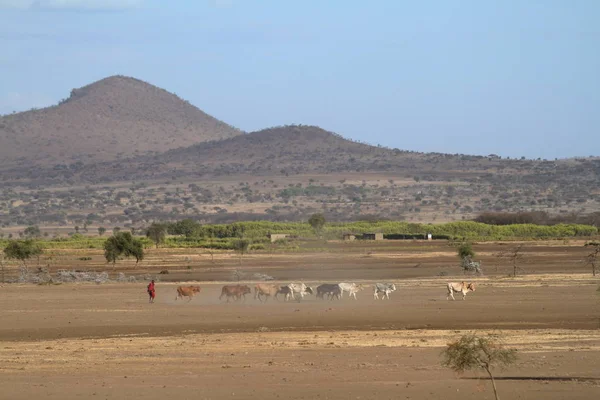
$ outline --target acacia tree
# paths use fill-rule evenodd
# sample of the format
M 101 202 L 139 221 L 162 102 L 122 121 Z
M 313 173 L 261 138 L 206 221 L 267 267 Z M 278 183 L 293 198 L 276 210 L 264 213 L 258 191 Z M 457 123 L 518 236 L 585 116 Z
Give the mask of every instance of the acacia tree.
M 214 234 L 211 232 L 209 232 L 207 236 L 208 240 L 208 245 L 207 250 L 208 252 L 211 256 L 211 263 L 214 264 L 214 255 L 215 249 L 213 248 Z
M 592 266 L 592 270 L 593 276 L 596 276 L 596 267 L 598 260 L 598 256 L 600 253 L 600 243 L 596 242 L 590 242 L 585 244 L 585 247 L 592 247 L 593 250 L 588 254 L 586 258 L 587 264 L 591 265 Z
M 155 244 L 157 249 L 164 241 L 166 236 L 167 230 L 167 226 L 164 224 L 153 222 L 148 228 L 146 232 L 146 236 L 152 240 Z
M 37 226 L 28 226 L 24 231 L 24 235 L 29 238 L 37 238 L 42 236 L 40 228 Z
M 461 260 L 462 260 L 468 257 L 471 258 L 475 256 L 475 253 L 472 248 L 472 244 L 469 242 L 461 242 L 457 247 L 457 253 Z
M 513 268 L 513 276 L 516 277 L 518 270 L 525 271 L 518 265 L 523 257 L 522 248 L 523 250 L 523 244 L 520 244 L 504 252 L 499 253 L 498 256 L 500 257 L 509 259 L 511 261 Z
M 515 349 L 505 349 L 501 343 L 491 338 L 478 337 L 474 335 L 464 335 L 459 339 L 448 344 L 446 349 L 442 353 L 443 360 L 442 365 L 461 373 L 468 370 L 484 369 L 488 374 L 491 380 L 496 400 L 500 400 L 497 390 L 492 370 L 495 367 L 503 368 L 515 362 L 517 357 Z
M 140 240 L 133 237 L 130 232 L 117 232 L 116 234 L 108 238 L 104 244 L 104 251 L 107 262 L 112 262 L 114 267 L 118 259 L 132 257 L 136 258 L 136 264 L 143 260 L 144 256 L 143 244 Z
M 251 242 L 247 239 L 240 238 L 242 239 L 236 239 L 233 243 L 233 245 L 234 249 L 240 253 L 240 257 L 239 262 L 241 265 L 243 255 L 246 251 L 247 253 L 250 243 Z
M 99 236 L 104 236 L 102 235 L 106 232 L 106 228 L 104 227 L 98 227 L 98 232 Z
M 324 215 L 321 213 L 316 213 L 318 214 L 314 214 L 309 218 L 308 222 L 311 226 L 317 235 L 320 235 L 323 228 L 326 222 Z
M 192 237 L 197 234 L 201 226 L 199 223 L 191 219 L 184 219 L 171 224 L 168 227 L 168 233 L 176 235 L 183 235 L 187 238 Z
M 22 262 L 26 268 L 26 261 L 32 257 L 38 257 L 43 253 L 43 249 L 39 244 L 29 238 L 28 240 L 19 241 L 17 240 L 10 241 L 4 250 L 4 254 L 7 259 L 16 259 Z
M 5 281 L 5 272 L 4 257 L 2 252 L 0 255 L 0 268 L 1 282 L 4 283 Z

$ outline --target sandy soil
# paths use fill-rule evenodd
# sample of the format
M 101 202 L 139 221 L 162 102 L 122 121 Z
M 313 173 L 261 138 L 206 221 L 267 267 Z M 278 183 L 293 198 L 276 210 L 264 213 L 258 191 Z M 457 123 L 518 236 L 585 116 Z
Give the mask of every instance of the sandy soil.
M 0 399 L 61 399 L 101 398 L 190 399 L 254 398 L 269 399 L 494 399 L 490 383 L 482 372 L 471 372 L 459 376 L 441 366 L 439 356 L 446 343 L 467 333 L 500 335 L 508 346 L 518 349 L 519 362 L 503 371 L 497 371 L 499 392 L 504 399 L 590 399 L 600 397 L 600 296 L 597 291 L 599 281 L 582 268 L 561 274 L 560 264 L 581 250 L 541 245 L 530 253 L 525 277 L 507 278 L 504 269 L 473 279 L 477 289 L 464 300 L 446 301 L 445 283 L 464 276 L 439 277 L 434 275 L 440 259 L 452 256 L 432 247 L 429 259 L 415 249 L 415 256 L 394 269 L 393 253 L 368 258 L 368 265 L 347 264 L 351 254 L 341 261 L 333 254 L 311 254 L 312 262 L 296 263 L 301 255 L 290 256 L 287 264 L 276 265 L 282 255 L 244 260 L 245 271 L 275 271 L 287 277 L 304 277 L 307 284 L 316 285 L 348 271 L 355 281 L 370 285 L 376 280 L 395 282 L 398 287 L 389 300 L 374 300 L 370 286 L 358 294 L 358 299 L 319 300 L 310 295 L 300 302 L 258 302 L 250 294 L 244 302 L 230 303 L 218 300 L 222 283 L 215 280 L 231 276 L 221 271 L 211 276 L 214 282 L 198 282 L 203 290 L 190 302 L 175 300 L 176 282 L 158 282 L 156 303 L 148 304 L 144 284 L 68 284 L 56 285 L 6 284 L 0 287 L 0 378 Z M 183 271 L 166 276 L 170 281 L 205 273 L 196 271 L 190 275 Z M 236 268 L 222 260 L 221 269 Z M 422 258 L 421 268 L 409 265 Z M 177 257 L 187 252 L 178 250 Z
M 596 286 L 582 276 L 541 275 L 525 277 L 511 284 L 480 278 L 475 292 L 468 295 L 467 300 L 446 301 L 442 278 L 399 282 L 399 289 L 389 301 L 375 301 L 369 289 L 359 293 L 359 300 L 323 301 L 308 296 L 303 302 L 269 302 L 263 305 L 250 297 L 243 303 L 228 303 L 218 300 L 220 284 L 202 284 L 202 292 L 190 302 L 175 301 L 175 284 L 159 283 L 156 304 L 148 304 L 142 285 L 129 284 L 36 286 L 32 285 L 4 285 L 0 301 L 4 321 L 0 328 L 1 394 L 8 399 L 39 397 L 54 399 L 97 398 L 138 398 L 161 399 L 168 395 L 186 399 L 251 398 L 332 399 L 407 398 L 411 399 L 446 398 L 476 399 L 493 398 L 489 383 L 483 374 L 469 373 L 462 378 L 440 366 L 439 354 L 445 343 L 467 332 L 502 335 L 509 346 L 519 349 L 519 363 L 500 373 L 498 386 L 505 398 L 589 399 L 600 394 L 600 313 L 594 303 Z

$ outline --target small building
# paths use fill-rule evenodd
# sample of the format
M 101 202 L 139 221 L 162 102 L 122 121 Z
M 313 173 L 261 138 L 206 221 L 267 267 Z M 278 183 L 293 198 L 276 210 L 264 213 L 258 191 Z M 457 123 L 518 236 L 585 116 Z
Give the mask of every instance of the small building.
M 267 235 L 269 236 L 271 243 L 275 242 L 278 240 L 285 239 L 290 235 L 286 234 L 271 234 Z
M 366 240 L 383 240 L 383 233 L 367 233 L 363 234 L 363 239 Z
M 432 239 L 432 235 L 431 233 L 427 233 L 427 240 L 431 241 Z
M 356 235 L 347 233 L 348 234 L 343 234 L 343 240 L 346 241 L 352 241 L 356 240 Z

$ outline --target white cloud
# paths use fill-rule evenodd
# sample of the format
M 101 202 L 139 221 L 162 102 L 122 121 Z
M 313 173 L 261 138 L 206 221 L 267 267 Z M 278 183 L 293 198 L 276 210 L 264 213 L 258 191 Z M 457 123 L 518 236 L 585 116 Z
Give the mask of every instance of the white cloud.
M 118 10 L 134 8 L 138 7 L 142 5 L 143 0 L 0 0 L 0 8 L 29 9 L 56 10 Z

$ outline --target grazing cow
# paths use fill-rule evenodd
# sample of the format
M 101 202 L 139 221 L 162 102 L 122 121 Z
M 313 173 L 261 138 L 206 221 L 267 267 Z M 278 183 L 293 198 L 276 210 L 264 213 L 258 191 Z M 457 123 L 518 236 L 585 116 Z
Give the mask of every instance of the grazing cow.
M 308 286 L 303 283 L 298 284 L 294 283 L 290 283 L 292 284 L 286 285 L 290 288 L 291 292 L 291 296 L 289 297 L 292 297 L 299 301 L 303 298 L 305 294 L 313 294 L 313 292 L 312 288 Z M 299 298 L 295 295 L 299 294 Z M 286 301 L 288 297 L 286 294 Z
M 242 295 L 245 301 L 245 295 L 251 293 L 251 288 L 246 285 L 241 285 L 227 285 L 223 286 L 221 294 L 218 300 L 221 300 L 223 296 L 226 296 L 227 302 L 229 302 L 230 298 L 233 297 L 238 301 L 242 300 Z
M 470 291 L 475 291 L 475 283 L 466 283 L 463 281 L 459 283 L 452 282 L 447 284 L 448 293 L 447 300 L 451 297 L 455 301 L 454 293 L 462 293 L 464 301 L 466 297 L 466 294 Z
M 348 292 L 349 297 L 354 297 L 355 301 L 357 299 L 355 294 L 359 291 L 364 289 L 363 285 L 362 284 L 358 285 L 355 283 L 340 283 L 338 284 L 342 292 L 342 298 L 344 292 Z
M 262 296 L 265 296 L 265 302 L 272 296 L 276 296 L 280 288 L 273 284 L 264 284 L 260 283 L 254 286 L 254 299 L 257 299 L 262 302 Z
M 319 298 L 324 299 L 324 295 L 327 294 L 330 300 L 333 300 L 333 298 L 341 299 L 342 290 L 338 284 L 322 284 L 316 288 L 316 297 Z
M 279 294 L 283 294 L 284 296 L 284 301 L 287 301 L 292 295 L 292 291 L 289 286 L 281 286 L 277 291 L 275 294 L 275 298 L 279 301 L 278 296 Z
M 389 299 L 389 294 L 394 291 L 396 290 L 396 288 L 395 284 L 391 283 L 376 283 L 374 286 L 374 299 L 379 299 L 378 294 L 381 293 L 383 294 L 382 299 L 381 297 L 382 300 L 386 298 Z
M 199 286 L 181 286 L 177 287 L 177 295 L 175 300 L 179 300 L 177 299 L 182 298 L 185 296 L 188 297 L 188 302 L 191 301 L 195 294 L 195 293 L 199 293 L 201 289 Z

